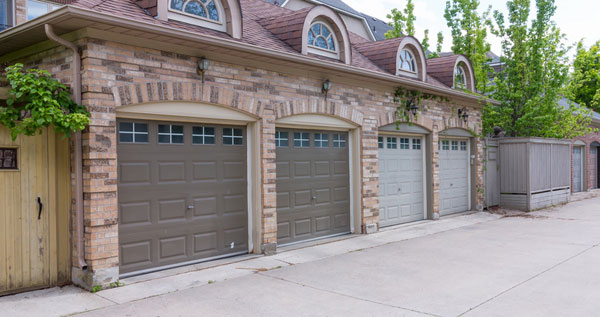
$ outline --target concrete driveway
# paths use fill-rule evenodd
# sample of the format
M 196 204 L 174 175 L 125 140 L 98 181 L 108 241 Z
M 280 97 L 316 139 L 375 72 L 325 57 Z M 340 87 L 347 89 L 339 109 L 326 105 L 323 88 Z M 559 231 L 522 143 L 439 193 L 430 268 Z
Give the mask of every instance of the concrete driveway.
M 60 290 L 74 300 L 87 303 L 84 308 L 56 310 L 51 313 L 64 314 L 86 311 L 83 316 L 599 316 L 600 309 L 600 197 L 544 211 L 507 217 L 480 213 L 402 227 L 367 236 L 360 236 L 317 246 L 284 252 L 272 257 L 261 257 L 230 264 L 234 271 L 228 271 L 227 265 L 205 270 L 129 281 L 130 285 L 93 294 L 67 289 Z M 22 295 L 0 298 L 0 312 L 36 313 Z M 30 295 L 30 305 L 59 296 L 42 295 Z

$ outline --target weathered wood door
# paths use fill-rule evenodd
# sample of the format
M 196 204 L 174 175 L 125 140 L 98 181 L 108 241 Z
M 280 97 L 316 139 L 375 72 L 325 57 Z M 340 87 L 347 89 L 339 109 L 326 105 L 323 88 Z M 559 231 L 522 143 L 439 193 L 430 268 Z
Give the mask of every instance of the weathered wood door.
M 36 136 L 20 136 L 13 142 L 7 129 L 0 126 L 0 295 L 21 290 L 46 287 L 55 284 L 60 280 L 64 281 L 68 276 L 65 270 L 68 269 L 68 217 L 69 183 L 64 181 L 68 173 L 68 143 L 57 138 L 51 130 Z M 62 175 L 60 183 L 57 180 L 57 172 Z M 57 251 L 58 242 L 64 250 Z M 62 154 L 56 155 L 57 148 Z M 60 215 L 56 212 L 60 206 Z M 57 166 L 57 159 L 61 160 Z

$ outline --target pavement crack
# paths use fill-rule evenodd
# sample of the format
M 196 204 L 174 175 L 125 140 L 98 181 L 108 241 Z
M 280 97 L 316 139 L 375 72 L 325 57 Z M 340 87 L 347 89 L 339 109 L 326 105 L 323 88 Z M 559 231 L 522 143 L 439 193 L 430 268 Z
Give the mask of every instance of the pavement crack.
M 468 313 L 490 302 L 495 299 L 516 288 L 554 269 L 562 265 L 563 264 L 568 262 L 575 258 L 576 258 L 598 246 L 600 244 L 596 244 L 581 251 L 546 269 L 538 273 L 523 281 L 518 283 L 507 289 L 482 302 L 475 306 L 470 308 L 466 311 L 457 316 L 458 317 L 463 316 Z
M 324 292 L 353 299 L 355 300 L 367 302 L 388 307 L 398 309 L 409 311 L 426 315 L 434 317 L 442 317 L 442 316 L 413 309 L 389 304 L 363 298 L 358 297 L 351 295 L 337 292 L 317 287 L 289 280 L 279 277 L 267 275 L 258 272 L 259 275 L 270 278 L 293 284 L 300 286 L 305 287 Z

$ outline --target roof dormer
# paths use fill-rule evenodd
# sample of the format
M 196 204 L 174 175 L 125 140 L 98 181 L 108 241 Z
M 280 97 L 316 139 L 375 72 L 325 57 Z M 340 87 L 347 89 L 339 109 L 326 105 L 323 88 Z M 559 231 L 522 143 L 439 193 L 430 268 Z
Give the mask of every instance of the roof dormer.
M 408 77 L 417 79 L 421 81 L 425 81 L 427 72 L 427 65 L 424 52 L 420 43 L 417 39 L 411 36 L 397 38 L 374 42 L 370 42 L 355 44 L 356 48 L 364 55 L 385 71 L 395 75 Z
M 475 91 L 475 84 L 473 68 L 467 57 L 463 55 L 450 55 L 428 60 L 429 70 L 429 74 L 447 86 L 451 88 L 465 90 Z
M 319 56 L 342 61 L 346 64 L 350 64 L 351 60 L 351 49 L 348 31 L 341 17 L 334 11 L 327 7 L 318 5 L 313 7 L 295 11 L 285 15 L 272 18 L 264 19 L 260 22 L 263 26 L 280 39 L 302 54 Z

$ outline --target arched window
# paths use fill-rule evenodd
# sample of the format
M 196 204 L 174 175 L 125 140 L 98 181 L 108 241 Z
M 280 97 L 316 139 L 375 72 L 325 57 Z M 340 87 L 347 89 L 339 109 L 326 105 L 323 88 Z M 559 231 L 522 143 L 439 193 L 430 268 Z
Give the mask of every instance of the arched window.
M 464 70 L 462 66 L 458 66 L 455 68 L 455 72 L 454 77 L 455 77 L 454 82 L 455 88 L 466 89 L 466 75 Z
M 403 49 L 400 54 L 400 60 L 399 62 L 401 71 L 402 70 L 412 72 L 417 72 L 416 67 L 415 60 L 413 55 L 409 50 L 405 49 Z
M 216 0 L 170 0 L 170 4 L 169 9 L 172 11 L 178 12 L 186 15 L 204 19 L 215 22 L 220 23 L 222 18 L 221 15 L 219 5 Z
M 323 23 L 319 22 L 314 22 L 311 26 L 308 32 L 308 44 L 309 46 L 334 52 L 337 52 L 336 47 L 334 34 L 328 26 Z

